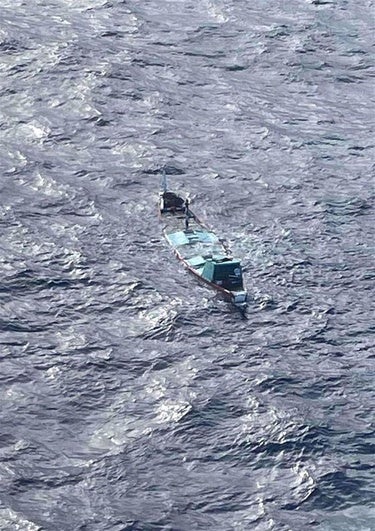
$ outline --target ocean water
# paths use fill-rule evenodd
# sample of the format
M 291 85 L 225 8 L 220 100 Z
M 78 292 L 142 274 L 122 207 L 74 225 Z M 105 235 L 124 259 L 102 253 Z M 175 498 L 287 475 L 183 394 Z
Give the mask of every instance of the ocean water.
M 349 0 L 142 0 L 5 0 L 1 2 L 0 49 L 0 527 L 1 531 L 268 531 L 371 531 L 375 529 L 374 418 L 375 293 L 374 248 L 375 205 L 374 144 L 374 2 Z M 250 300 L 246 318 L 183 270 L 163 238 L 156 212 L 157 193 L 163 168 L 172 187 L 190 192 L 193 210 L 228 241 L 235 255 L 242 259 Z

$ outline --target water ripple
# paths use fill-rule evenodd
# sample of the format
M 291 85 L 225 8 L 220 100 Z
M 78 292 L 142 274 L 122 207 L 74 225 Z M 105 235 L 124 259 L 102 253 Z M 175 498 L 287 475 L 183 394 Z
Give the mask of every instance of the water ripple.
M 2 1 L 0 119 L 0 229 L 0 399 L 2 415 L 0 434 L 0 526 L 4 531 L 95 530 L 300 530 L 314 527 L 320 531 L 374 529 L 373 482 L 374 279 L 373 229 L 374 225 L 372 3 L 349 0 L 288 2 L 236 1 L 88 1 L 32 2 Z M 164 241 L 155 210 L 161 170 L 165 169 L 171 185 L 189 192 L 195 209 L 209 226 L 226 239 L 233 253 L 243 259 L 250 301 L 246 319 L 184 271 Z

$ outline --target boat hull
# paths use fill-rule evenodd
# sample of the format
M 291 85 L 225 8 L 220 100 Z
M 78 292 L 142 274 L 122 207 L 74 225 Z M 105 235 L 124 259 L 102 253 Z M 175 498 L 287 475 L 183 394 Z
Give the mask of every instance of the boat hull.
M 187 202 L 180 196 L 172 192 L 161 192 L 159 199 L 159 215 L 164 224 L 163 232 L 175 255 L 190 273 L 194 275 L 197 279 L 221 294 L 236 306 L 242 309 L 246 307 L 247 299 L 247 293 L 243 286 L 241 265 L 238 260 L 232 258 L 229 248 L 225 241 L 217 237 L 215 233 L 202 223 L 199 219 L 191 210 Z

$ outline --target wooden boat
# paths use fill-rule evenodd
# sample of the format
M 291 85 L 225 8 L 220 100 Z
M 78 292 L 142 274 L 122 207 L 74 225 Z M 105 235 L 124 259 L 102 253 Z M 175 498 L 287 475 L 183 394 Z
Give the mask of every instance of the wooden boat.
M 192 274 L 221 293 L 241 309 L 246 309 L 247 294 L 243 283 L 242 268 L 239 260 L 232 257 L 229 249 L 223 240 L 217 237 L 215 233 L 206 227 L 190 209 L 189 200 L 174 192 L 168 190 L 164 179 L 164 188 L 159 195 L 159 214 L 164 223 L 163 231 L 166 239 L 173 249 L 176 256 Z

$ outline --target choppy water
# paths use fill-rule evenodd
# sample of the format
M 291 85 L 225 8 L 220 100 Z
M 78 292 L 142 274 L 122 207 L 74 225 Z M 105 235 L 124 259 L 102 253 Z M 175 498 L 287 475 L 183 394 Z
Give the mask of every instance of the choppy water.
M 346 0 L 251 0 L 134 0 L 105 2 L 101 0 L 2 0 L 0 30 L 0 272 L 0 528 L 5 531 L 293 530 L 369 530 L 375 529 L 374 451 L 374 168 L 373 1 Z M 246 320 L 182 270 L 162 238 L 155 207 L 160 171 L 165 165 L 171 183 L 191 191 L 195 211 L 228 240 L 246 267 L 245 279 L 252 299 Z

